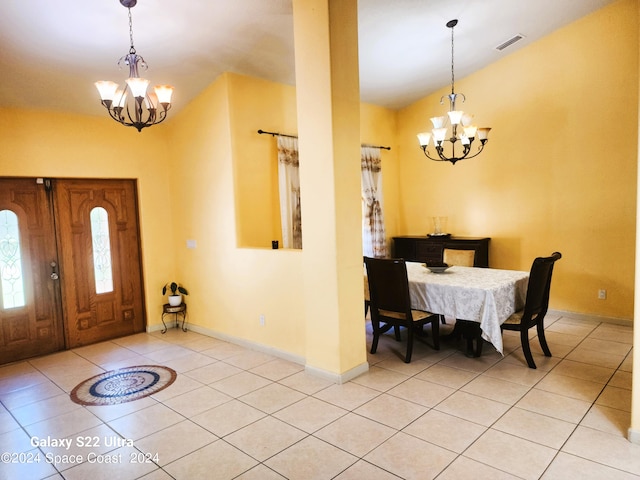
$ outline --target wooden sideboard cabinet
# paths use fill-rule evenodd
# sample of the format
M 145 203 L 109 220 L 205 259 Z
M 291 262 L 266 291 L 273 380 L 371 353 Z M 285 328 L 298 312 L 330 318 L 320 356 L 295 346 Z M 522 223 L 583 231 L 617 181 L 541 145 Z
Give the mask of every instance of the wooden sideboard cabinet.
M 446 248 L 470 250 L 475 250 L 474 263 L 475 267 L 489 267 L 489 244 L 490 238 L 462 237 L 448 236 L 400 236 L 398 237 L 393 237 L 393 258 L 403 258 L 407 261 L 428 262 L 441 262 L 443 258 L 443 250 Z

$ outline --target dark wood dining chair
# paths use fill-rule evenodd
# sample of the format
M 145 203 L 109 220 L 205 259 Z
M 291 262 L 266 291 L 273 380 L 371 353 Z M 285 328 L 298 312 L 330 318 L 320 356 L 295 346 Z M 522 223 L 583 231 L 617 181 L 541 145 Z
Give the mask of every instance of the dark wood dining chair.
M 371 349 L 372 354 L 376 353 L 380 335 L 394 327 L 396 340 L 400 341 L 400 327 L 405 327 L 407 332 L 407 347 L 404 362 L 410 363 L 412 355 L 414 338 L 417 332 L 421 332 L 424 325 L 430 322 L 434 348 L 439 351 L 439 315 L 424 311 L 411 309 L 409 286 L 405 261 L 401 259 L 379 259 L 366 257 L 365 262 L 369 287 L 370 311 L 373 334 Z
M 520 331 L 522 347 L 528 366 L 533 369 L 537 368 L 530 349 L 528 330 L 535 326 L 540 344 L 544 355 L 548 357 L 552 356 L 545 337 L 544 326 L 544 319 L 548 309 L 551 280 L 555 262 L 562 257 L 561 253 L 555 251 L 550 257 L 538 257 L 533 262 L 530 272 L 527 294 L 524 309 L 514 313 L 501 326 L 502 330 Z

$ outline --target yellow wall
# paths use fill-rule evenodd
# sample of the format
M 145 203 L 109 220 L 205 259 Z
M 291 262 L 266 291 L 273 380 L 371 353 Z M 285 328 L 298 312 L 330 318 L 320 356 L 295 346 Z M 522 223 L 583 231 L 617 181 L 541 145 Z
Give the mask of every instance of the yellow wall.
M 461 236 L 491 236 L 490 261 L 493 267 L 528 270 L 534 257 L 559 251 L 564 255 L 554 272 L 551 307 L 555 309 L 631 320 L 633 309 L 637 148 L 638 58 L 638 20 L 636 0 L 623 0 L 577 21 L 470 76 L 456 82 L 456 91 L 466 94 L 467 102 L 457 107 L 474 114 L 478 124 L 493 127 L 487 147 L 479 157 L 453 164 L 428 160 L 419 148 L 414 134 L 430 128 L 429 117 L 443 114 L 445 108 L 438 103 L 446 88 L 398 112 L 398 140 L 401 162 L 400 224 L 404 234 L 425 234 L 431 230 L 430 216 L 447 214 L 450 233 Z M 597 300 L 597 289 L 607 289 L 607 300 Z
M 233 80 L 229 85 L 230 119 L 232 127 L 232 141 L 234 153 L 235 189 L 238 224 L 238 245 L 245 247 L 258 247 L 271 248 L 271 240 L 278 240 L 282 243 L 278 186 L 278 170 L 276 140 L 274 136 L 257 134 L 258 129 L 292 135 L 297 135 L 295 87 L 238 75 L 232 75 Z
M 147 322 L 159 324 L 164 299 L 161 294 L 162 285 L 173 279 L 175 260 L 171 235 L 171 213 L 169 156 L 167 150 L 167 139 L 168 125 L 161 125 L 138 132 L 131 128 L 125 128 L 108 118 L 83 116 L 60 113 L 11 109 L 0 109 L 0 176 L 76 178 L 122 178 L 137 179 L 143 267 Z
M 229 104 L 240 88 L 248 96 L 255 99 L 266 85 L 261 81 L 256 81 L 252 89 L 247 78 L 225 73 L 220 77 L 173 120 L 171 135 L 171 151 L 182 181 L 172 183 L 174 206 L 174 227 L 178 275 L 190 288 L 189 305 L 191 322 L 206 329 L 264 345 L 304 358 L 304 320 L 302 316 L 301 256 L 299 251 L 260 249 L 238 248 L 233 152 L 233 132 Z M 269 143 L 269 137 L 261 137 L 254 132 L 265 124 L 259 124 L 246 129 L 247 138 Z M 198 245 L 196 249 L 186 249 L 186 239 L 194 239 Z M 260 326 L 258 317 L 265 314 L 265 326 Z

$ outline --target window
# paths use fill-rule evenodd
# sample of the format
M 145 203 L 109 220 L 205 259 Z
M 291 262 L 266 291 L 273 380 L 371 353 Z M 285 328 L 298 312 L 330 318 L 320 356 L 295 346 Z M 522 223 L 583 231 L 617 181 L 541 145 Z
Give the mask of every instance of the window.
M 110 242 L 108 214 L 104 208 L 100 207 L 96 207 L 91 210 L 90 216 L 93 253 L 94 272 L 96 292 L 97 294 L 112 292 L 113 290 L 112 268 Z
M 24 282 L 22 272 L 18 218 L 16 214 L 9 210 L 2 210 L 0 213 L 0 290 L 2 294 L 2 304 L 4 309 L 17 308 L 25 305 Z

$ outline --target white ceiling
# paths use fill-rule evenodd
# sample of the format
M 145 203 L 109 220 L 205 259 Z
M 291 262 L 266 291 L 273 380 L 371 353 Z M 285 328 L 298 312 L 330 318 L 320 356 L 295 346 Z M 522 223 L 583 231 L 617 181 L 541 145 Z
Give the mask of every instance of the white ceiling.
M 450 30 L 444 26 L 449 19 L 460 19 L 455 31 L 455 76 L 461 78 L 577 19 L 610 3 L 615 0 L 358 0 L 361 97 L 363 101 L 394 108 L 402 107 L 450 83 Z M 128 11 L 116 0 L 1 0 L 0 8 L 0 106 L 43 108 L 98 115 L 104 114 L 93 82 L 108 79 L 123 83 L 129 71 L 117 69 L 116 61 L 129 51 Z M 293 21 L 291 0 L 139 0 L 132 10 L 135 48 L 150 66 L 144 75 L 152 84 L 167 83 L 175 86 L 174 109 L 183 107 L 225 70 L 294 85 Z M 516 34 L 522 34 L 527 38 L 499 53 L 494 47 Z

